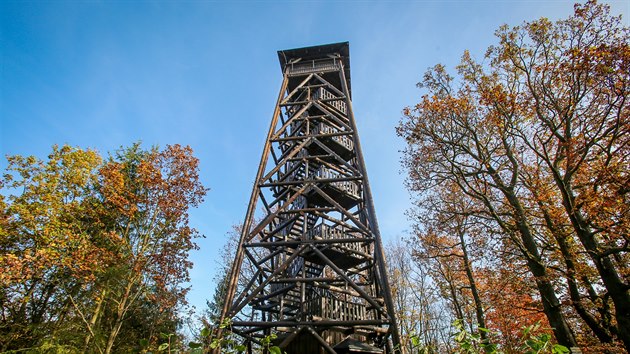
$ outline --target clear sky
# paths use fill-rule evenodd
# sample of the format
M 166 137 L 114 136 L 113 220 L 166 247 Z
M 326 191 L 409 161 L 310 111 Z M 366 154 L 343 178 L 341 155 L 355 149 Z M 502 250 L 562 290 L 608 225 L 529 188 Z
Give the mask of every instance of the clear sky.
M 147 146 L 173 144 L 190 145 L 201 162 L 201 179 L 211 189 L 203 205 L 192 212 L 191 224 L 207 236 L 198 242 L 201 249 L 193 254 L 191 303 L 201 309 L 212 295 L 212 282 L 218 253 L 231 226 L 243 221 L 267 130 L 282 78 L 276 51 L 286 49 L 344 41 L 350 41 L 353 104 L 383 240 L 403 236 L 410 225 L 404 213 L 410 204 L 399 162 L 402 144 L 393 131 L 404 107 L 418 101 L 422 92 L 414 86 L 427 68 L 441 62 L 452 69 L 466 48 L 479 60 L 494 41 L 493 32 L 503 23 L 514 25 L 543 16 L 553 19 L 569 16 L 573 1 L 507 1 L 350 1 L 121 1 L 5 1 L 0 2 L 0 154 L 34 155 L 44 159 L 54 143 L 94 148 L 103 154 L 140 140 Z M 628 26 L 630 1 L 608 1 L 614 14 L 622 14 Z M 7 162 L 2 158 L 0 169 L 4 170 Z

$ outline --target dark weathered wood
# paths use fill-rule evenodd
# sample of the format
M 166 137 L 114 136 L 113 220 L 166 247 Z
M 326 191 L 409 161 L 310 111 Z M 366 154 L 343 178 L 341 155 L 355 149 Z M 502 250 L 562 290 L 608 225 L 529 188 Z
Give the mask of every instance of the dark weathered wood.
M 349 326 L 380 325 L 387 324 L 390 322 L 385 319 L 375 319 L 371 320 L 345 321 L 321 320 L 323 321 L 282 321 L 268 322 L 246 321 L 233 321 L 231 326 L 242 327 L 254 326 L 263 328 L 266 327 L 283 327 L 306 326 L 320 327 L 335 326 Z
M 231 305 L 238 282 L 239 272 L 242 263 L 243 251 L 243 245 L 254 213 L 257 198 L 258 190 L 254 189 L 252 192 L 241 235 L 237 248 L 236 257 L 233 266 L 231 267 L 227 292 L 223 307 L 221 312 L 220 321 L 222 323 L 226 317 Z M 279 105 L 288 84 L 288 75 L 285 74 L 282 82 L 281 89 L 272 118 L 266 142 L 263 151 L 257 174 L 257 180 L 261 177 L 264 172 L 270 149 L 271 144 L 269 140 L 271 137 L 281 112 Z M 217 335 L 220 338 L 223 330 L 219 329 Z
M 362 229 L 361 230 L 366 232 L 371 233 L 367 226 L 365 225 L 357 219 L 355 217 L 352 213 L 349 212 L 338 203 L 326 193 L 316 186 L 313 186 L 313 189 L 325 199 L 329 202 L 338 210 L 347 217 L 354 222 L 358 226 Z
M 356 291 L 367 301 L 384 315 L 389 316 L 389 314 L 385 311 L 381 305 L 376 302 L 373 298 L 362 289 L 354 283 L 354 281 L 347 276 L 343 270 L 338 267 L 327 257 L 320 251 L 315 247 L 310 248 L 330 267 L 339 275 L 348 282 L 348 285 L 352 287 Z
M 317 179 L 317 182 L 321 183 L 332 182 L 354 181 L 361 180 L 361 176 L 355 176 L 351 177 L 332 178 L 324 179 Z M 288 181 L 284 182 L 264 183 L 259 186 L 263 188 L 265 187 L 284 186 L 295 185 L 299 185 L 304 184 L 304 181 Z M 310 179 L 310 181 L 314 181 L 314 179 Z
M 263 177 L 259 179 L 259 184 L 261 184 L 270 179 L 272 175 L 276 173 L 282 166 L 285 161 L 291 158 L 297 154 L 300 150 L 303 147 L 307 144 L 308 140 L 307 138 L 305 141 L 304 141 L 293 149 L 291 151 L 288 156 L 282 158 L 281 162 L 277 165 Z
M 233 318 L 232 328 L 245 339 L 248 351 L 254 351 L 261 338 L 270 333 L 290 333 L 278 339 L 289 354 L 308 354 L 335 353 L 333 347 L 344 338 L 341 334 L 361 333 L 356 337 L 374 344 L 398 342 L 389 287 L 383 269 L 384 263 L 380 238 L 350 100 L 348 59 L 348 45 L 343 43 L 327 46 L 284 51 L 280 58 L 285 73 L 253 189 L 235 259 L 229 278 L 228 297 L 222 312 L 222 318 Z M 237 291 L 238 271 L 245 262 L 256 271 L 246 279 L 244 288 Z M 393 346 L 389 345 L 385 349 L 388 354 L 393 354 Z M 254 218 L 259 200 L 262 207 Z
M 281 265 L 264 281 L 245 299 L 240 302 L 235 302 L 235 303 L 230 314 L 233 316 L 258 295 L 263 288 L 268 284 L 273 276 L 276 276 L 287 268 L 292 261 L 308 246 L 304 244 L 297 252 L 292 255 Z
M 310 74 L 293 90 L 288 94 L 286 96 L 281 102 L 281 104 L 283 104 L 289 101 L 303 86 L 307 84 L 314 75 L 315 74 Z
M 307 330 L 315 337 L 317 341 L 319 341 L 322 346 L 328 353 L 332 354 L 336 354 L 335 350 L 311 327 L 307 327 Z
M 377 256 L 378 269 L 383 278 L 382 286 L 384 290 L 384 296 L 391 321 L 392 326 L 390 327 L 392 334 L 393 347 L 400 347 L 400 336 L 398 332 L 398 327 L 396 319 L 393 301 L 391 297 L 391 289 L 386 275 L 387 271 L 385 256 L 380 235 L 380 231 L 377 220 L 370 186 L 360 142 L 359 135 L 357 133 L 353 136 L 357 152 L 357 158 L 362 169 L 364 181 L 363 185 L 365 189 L 367 208 L 367 212 L 370 218 L 376 240 L 375 245 L 375 253 Z M 346 82 L 344 70 L 339 71 L 344 92 L 348 92 L 348 87 Z M 349 113 L 353 117 L 352 102 L 348 97 L 347 102 Z M 351 121 L 352 130 L 357 131 L 356 123 L 353 118 Z
M 327 240 L 323 239 L 321 240 L 311 240 L 289 241 L 261 242 L 250 243 L 244 246 L 246 247 L 274 247 L 293 246 L 307 244 L 332 244 L 339 243 L 339 240 Z M 348 238 L 343 240 L 343 242 L 359 242 L 363 243 L 368 242 L 372 242 L 374 239 L 364 238 Z
M 310 137 L 317 138 L 325 138 L 339 136 L 350 136 L 354 134 L 354 132 L 350 130 L 346 131 L 343 131 L 338 133 L 316 134 L 309 135 Z M 305 138 L 303 137 L 298 137 L 288 136 L 290 137 L 285 137 L 273 139 L 270 141 L 275 143 L 278 142 L 282 142 L 300 140 Z

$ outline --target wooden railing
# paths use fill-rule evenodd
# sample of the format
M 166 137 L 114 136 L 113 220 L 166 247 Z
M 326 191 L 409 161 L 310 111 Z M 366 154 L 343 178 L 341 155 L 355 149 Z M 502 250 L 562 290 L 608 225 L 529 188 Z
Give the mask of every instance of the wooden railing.
M 367 307 L 364 304 L 348 302 L 332 297 L 317 297 L 307 302 L 307 313 L 315 317 L 318 317 L 322 319 L 333 320 L 351 321 L 356 320 L 363 320 L 368 319 Z
M 330 225 L 322 223 L 309 230 L 306 234 L 307 239 L 334 240 L 339 240 L 340 246 L 350 250 L 369 254 L 369 245 L 362 242 L 344 242 L 344 238 L 360 238 L 361 236 L 357 233 L 348 231 L 338 226 L 334 227 Z
M 290 264 L 286 270 L 286 278 L 295 278 L 304 265 L 304 258 L 300 257 L 296 257 Z M 270 289 L 272 293 L 284 288 L 294 285 L 294 283 L 271 283 Z M 277 264 L 279 264 L 282 260 L 277 256 Z
M 332 93 L 323 87 L 321 87 L 314 91 L 313 98 L 315 100 L 319 100 L 324 102 L 328 105 L 334 108 L 338 111 L 344 114 L 347 114 L 347 107 L 346 103 L 343 98 L 337 96 Z
M 289 75 L 307 74 L 315 72 L 319 72 L 334 71 L 340 70 L 340 66 L 338 60 L 333 58 L 333 59 L 314 60 L 295 63 L 287 64 L 286 69 Z
M 360 198 L 359 190 L 359 186 L 353 181 L 331 181 L 333 182 L 328 182 L 328 184 L 341 192 L 346 193 L 355 198 L 358 199 Z M 339 172 L 333 170 L 322 165 L 311 173 L 310 177 L 314 179 L 335 179 L 342 178 Z
M 313 130 L 313 134 L 317 135 L 332 134 L 340 132 L 329 125 L 324 123 L 319 123 L 321 124 L 316 125 Z M 338 136 L 333 136 L 330 138 L 350 151 L 353 149 L 353 142 L 351 138 L 347 135 L 342 135 Z

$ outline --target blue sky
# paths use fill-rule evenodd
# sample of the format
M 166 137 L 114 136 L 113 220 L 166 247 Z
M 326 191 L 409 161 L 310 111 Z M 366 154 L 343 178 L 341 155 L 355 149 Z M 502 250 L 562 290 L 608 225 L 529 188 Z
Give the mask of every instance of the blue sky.
M 212 294 L 217 255 L 231 226 L 243 220 L 282 76 L 275 51 L 342 41 L 350 41 L 353 104 L 382 235 L 385 241 L 403 235 L 410 226 L 404 214 L 410 204 L 399 162 L 402 144 L 393 131 L 404 107 L 417 101 L 422 92 L 414 86 L 427 68 L 441 62 L 452 69 L 466 48 L 479 60 L 494 41 L 493 32 L 503 23 L 514 25 L 543 16 L 553 19 L 567 17 L 572 11 L 572 1 L 537 1 L 349 1 L 40 1 L 17 2 L 4 0 L 0 5 L 0 154 L 46 156 L 54 143 L 95 148 L 103 154 L 140 140 L 147 146 L 179 143 L 191 146 L 200 160 L 202 182 L 211 189 L 203 205 L 192 212 L 191 224 L 207 236 L 198 242 L 201 249 L 193 254 L 191 303 L 201 309 Z M 613 14 L 622 14 L 628 26 L 630 1 L 609 1 Z M 3 158 L 0 169 L 7 167 Z

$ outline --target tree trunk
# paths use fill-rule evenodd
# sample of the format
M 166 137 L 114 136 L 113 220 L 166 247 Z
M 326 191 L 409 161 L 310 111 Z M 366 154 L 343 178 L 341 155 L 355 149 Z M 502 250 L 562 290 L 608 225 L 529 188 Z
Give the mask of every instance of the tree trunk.
M 466 274 L 469 282 L 475 305 L 475 310 L 478 327 L 478 331 L 484 345 L 488 345 L 489 341 L 487 331 L 482 330 L 479 328 L 487 329 L 485 322 L 485 318 L 481 299 L 479 295 L 475 280 L 472 271 L 472 267 L 470 263 L 465 242 L 463 230 L 459 229 L 463 226 L 458 224 L 458 234 L 460 241 L 461 248 L 463 253 L 463 258 Z M 489 348 L 485 347 L 485 351 L 489 353 Z
M 84 341 L 84 346 L 83 353 L 88 352 L 89 343 L 93 337 L 94 333 L 94 327 L 100 316 L 103 302 L 104 302 L 107 292 L 106 287 L 102 292 L 100 299 L 98 300 L 96 308 L 90 320 L 89 325 L 90 327 Z
M 561 310 L 561 305 L 555 293 L 555 291 L 549 279 L 549 275 L 540 255 L 535 239 L 527 222 L 524 210 L 519 200 L 512 190 L 507 188 L 500 188 L 514 211 L 515 222 L 525 250 L 524 255 L 527 261 L 528 267 L 535 279 L 536 285 L 541 297 L 544 312 L 551 326 L 559 344 L 563 345 L 569 348 L 578 346 L 573 333 Z
M 585 230 L 579 230 L 578 235 L 587 252 L 593 261 L 615 307 L 615 317 L 617 321 L 618 335 L 619 339 L 623 342 L 627 351 L 630 352 L 630 295 L 628 292 L 629 288 L 620 278 L 609 256 L 602 256 L 593 234 Z
M 568 285 L 571 301 L 574 308 L 578 314 L 602 343 L 612 343 L 613 339 L 609 331 L 601 325 L 597 319 L 588 312 L 585 307 L 578 289 L 578 285 L 575 276 L 576 272 L 572 255 L 570 254 L 569 247 L 566 242 L 566 239 L 558 236 L 557 241 L 565 262 L 567 269 L 566 277 Z
M 128 308 L 128 304 L 131 297 L 131 291 L 134 282 L 130 279 L 126 288 L 123 297 L 119 301 L 117 308 L 116 316 L 116 320 L 108 338 L 105 354 L 111 354 L 112 349 L 114 345 L 117 335 L 118 335 L 123 323 L 124 317 Z
M 580 294 L 576 277 L 577 272 L 575 266 L 575 258 L 567 241 L 568 234 L 557 227 L 544 204 L 540 200 L 534 187 L 532 191 L 538 201 L 538 205 L 542 211 L 546 226 L 552 234 L 558 245 L 566 266 L 566 276 L 571 301 L 574 308 L 580 317 L 589 327 L 598 339 L 604 343 L 612 343 L 613 339 L 611 333 L 611 329 L 607 327 L 606 323 L 601 323 L 592 315 L 587 310 L 584 305 Z M 602 321 L 604 321 L 605 316 L 602 316 Z M 597 297 L 597 294 L 591 294 Z
M 557 170 L 554 170 L 554 179 L 558 187 L 561 191 L 563 199 L 563 205 L 568 215 L 572 225 L 582 244 L 590 257 L 593 261 L 598 272 L 607 290 L 609 295 L 615 306 L 615 317 L 617 321 L 618 337 L 624 344 L 626 351 L 630 352 L 630 300 L 629 287 L 621 279 L 609 255 L 604 255 L 587 221 L 580 211 L 575 205 L 575 198 L 572 187 L 569 182 L 564 181 L 569 178 L 565 176 L 565 180 L 561 179 Z

